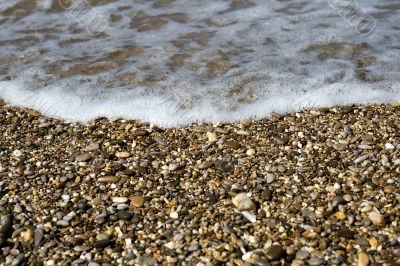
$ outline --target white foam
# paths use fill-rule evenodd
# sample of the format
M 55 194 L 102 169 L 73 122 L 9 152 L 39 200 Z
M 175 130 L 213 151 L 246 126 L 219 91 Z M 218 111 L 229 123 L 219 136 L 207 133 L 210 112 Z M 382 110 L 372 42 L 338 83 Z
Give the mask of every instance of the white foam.
M 318 107 L 352 103 L 386 103 L 400 100 L 400 38 L 398 34 L 399 12 L 388 7 L 393 1 L 387 1 L 379 6 L 372 0 L 356 3 L 363 11 L 358 16 L 369 15 L 375 19 L 376 28 L 367 36 L 357 34 L 356 29 L 324 1 L 271 1 L 253 0 L 248 8 L 229 10 L 231 2 L 223 0 L 177 0 L 161 8 L 155 7 L 155 1 L 142 1 L 120 0 L 113 3 L 92 7 L 83 5 L 81 12 L 51 12 L 52 1 L 43 1 L 27 16 L 16 19 L 17 13 L 0 17 L 8 20 L 1 25 L 0 40 L 0 97 L 12 104 L 37 109 L 49 116 L 83 122 L 102 116 L 117 118 L 137 119 L 168 127 L 183 125 L 198 121 L 234 121 L 250 118 L 261 118 L 273 112 L 281 113 L 298 110 L 305 107 Z M 104 27 L 106 35 L 92 36 L 88 26 L 89 15 L 83 18 L 76 14 L 88 14 L 102 16 L 121 15 L 121 20 L 109 23 Z M 86 64 L 111 66 L 109 70 L 96 74 L 81 73 L 58 75 L 49 66 L 56 63 L 66 73 L 74 64 Z M 127 45 L 134 45 L 143 50 L 140 54 L 123 57 L 123 63 L 117 63 L 116 58 L 104 57 L 107 53 L 120 50 Z M 177 54 L 190 54 L 183 66 L 169 67 L 170 58 Z M 120 81 L 117 77 L 128 72 L 135 73 L 136 77 L 129 82 Z M 17 39 L 34 37 L 39 40 L 28 45 L 17 45 Z M 132 18 L 141 14 L 146 19 L 135 22 L 144 28 L 130 27 Z M 60 47 L 60 42 L 83 38 L 86 41 Z M 29 29 L 36 30 L 45 28 L 58 30 L 54 32 L 39 31 L 23 32 Z M 0 2 L 0 14 L 12 5 Z M 159 26 L 146 32 L 146 25 L 159 22 Z M 147 81 L 150 74 L 161 77 L 158 81 Z M 186 17 L 170 17 L 178 12 Z M 34 54 L 40 55 L 34 60 L 27 59 Z M 160 14 L 162 20 L 154 22 L 154 18 Z M 15 56 L 18 60 L 1 58 Z M 126 5 L 130 9 L 120 9 Z

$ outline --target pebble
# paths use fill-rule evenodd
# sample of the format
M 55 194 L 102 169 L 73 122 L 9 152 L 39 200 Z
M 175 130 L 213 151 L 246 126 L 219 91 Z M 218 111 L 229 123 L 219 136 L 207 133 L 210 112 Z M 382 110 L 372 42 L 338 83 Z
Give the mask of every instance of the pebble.
M 166 146 L 167 144 L 167 143 L 162 136 L 158 135 L 154 137 L 154 140 L 159 144 L 163 146 Z
M 229 163 L 223 160 L 219 160 L 215 162 L 215 167 L 221 171 L 224 172 L 232 172 L 234 169 Z
M 276 175 L 273 173 L 267 173 L 266 178 L 267 183 L 269 184 L 273 183 L 276 179 Z
M 74 250 L 78 252 L 82 252 L 87 251 L 91 249 L 89 246 L 81 245 L 77 246 L 76 247 L 75 245 Z
M 339 206 L 341 204 L 346 203 L 346 201 L 343 197 L 339 196 L 335 197 L 332 201 L 332 207 L 335 208 Z
M 253 211 L 257 208 L 256 207 L 254 203 L 246 193 L 238 193 L 232 200 L 232 202 L 236 208 L 240 211 L 249 210 Z
M 132 206 L 136 208 L 140 208 L 143 207 L 146 200 L 146 198 L 142 196 L 131 196 L 130 198 Z
M 75 159 L 76 162 L 86 162 L 92 159 L 92 155 L 88 153 L 81 153 L 83 154 L 79 154 Z
M 207 161 L 202 163 L 198 166 L 198 169 L 202 170 L 207 169 L 213 166 L 214 164 L 215 163 L 211 161 Z
M 272 261 L 279 260 L 283 257 L 284 257 L 285 253 L 285 252 L 284 248 L 280 245 L 272 245 L 268 250 L 266 254 L 267 259 L 272 260 Z
M 100 147 L 99 143 L 95 142 L 94 142 L 90 143 L 90 144 L 86 146 L 84 150 L 87 152 L 91 152 L 98 151 Z
M 57 220 L 57 225 L 60 227 L 67 227 L 71 224 L 67 221 L 63 220 L 59 220 L 58 222 Z
M 369 257 L 368 256 L 368 255 L 363 252 L 359 252 L 361 253 L 358 253 L 358 264 L 356 265 L 361 266 L 365 266 L 369 265 L 370 261 Z
M 18 266 L 22 265 L 25 260 L 25 254 L 22 253 L 20 254 L 15 258 L 13 260 L 11 264 L 11 266 Z
M 99 240 L 95 241 L 95 242 L 93 246 L 94 248 L 98 248 L 99 249 L 104 248 L 112 244 L 112 241 L 109 239 L 101 239 L 103 240 Z
M 213 132 L 207 132 L 206 135 L 208 139 L 209 142 L 216 142 L 217 140 L 217 135 Z
M 39 228 L 35 230 L 34 235 L 34 245 L 37 247 L 41 246 L 43 238 L 44 238 L 44 231 L 40 228 Z
M 296 254 L 296 259 L 303 260 L 307 259 L 310 255 L 310 253 L 308 251 L 304 250 L 299 250 Z
M 384 187 L 384 192 L 388 194 L 391 193 L 392 193 L 396 190 L 396 186 L 392 185 L 389 185 Z
M 127 152 L 117 152 L 115 155 L 116 157 L 120 159 L 124 159 L 130 157 L 130 154 Z
M 378 212 L 377 211 L 373 211 L 368 214 L 368 217 L 374 225 L 380 225 L 384 224 L 384 216 Z
M 179 217 L 179 213 L 175 211 L 171 211 L 169 217 L 170 215 L 170 218 L 174 219 L 178 219 Z
M 389 143 L 385 143 L 385 148 L 388 150 L 394 149 L 395 147 L 393 144 Z
M 128 202 L 129 199 L 126 197 L 115 197 L 111 200 L 115 203 L 124 203 Z
M 256 152 L 255 151 L 255 150 L 251 148 L 247 150 L 246 153 L 247 156 L 254 156 Z
M 369 158 L 369 155 L 367 154 L 365 155 L 363 155 L 354 160 L 354 163 L 357 164 L 362 162 Z
M 98 180 L 98 182 L 103 183 L 116 183 L 118 182 L 120 178 L 115 176 L 102 176 L 104 177 L 99 177 Z
M 119 210 L 121 211 L 118 211 L 117 215 L 119 219 L 124 220 L 131 220 L 133 216 L 132 215 L 129 211 L 123 210 Z

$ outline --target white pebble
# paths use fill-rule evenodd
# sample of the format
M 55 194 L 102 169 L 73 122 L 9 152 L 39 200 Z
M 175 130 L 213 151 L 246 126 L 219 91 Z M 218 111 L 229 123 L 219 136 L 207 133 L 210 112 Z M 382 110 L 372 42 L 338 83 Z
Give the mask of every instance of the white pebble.
M 395 148 L 395 146 L 394 145 L 390 143 L 386 143 L 385 146 L 386 149 L 390 150 Z
M 248 195 L 245 193 L 238 193 L 232 200 L 232 202 L 239 211 L 248 210 L 254 210 L 256 209 L 255 205 Z
M 208 139 L 209 142 L 213 142 L 217 141 L 217 135 L 215 133 L 211 132 L 207 132 L 206 135 Z
M 248 156 L 252 156 L 255 155 L 255 150 L 251 148 L 252 149 L 248 149 L 246 152 L 247 157 Z
M 70 196 L 66 194 L 64 194 L 61 196 L 65 203 L 66 201 L 66 203 L 69 202 L 70 198 Z
M 173 212 L 170 212 L 170 218 L 174 219 L 178 219 L 179 217 L 179 213 L 175 211 L 171 211 Z

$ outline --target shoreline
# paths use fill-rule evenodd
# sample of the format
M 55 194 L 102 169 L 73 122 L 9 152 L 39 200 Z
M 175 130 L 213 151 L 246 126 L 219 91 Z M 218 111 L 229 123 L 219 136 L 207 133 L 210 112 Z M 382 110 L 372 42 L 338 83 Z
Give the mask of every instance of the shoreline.
M 90 265 L 363 265 L 375 265 L 400 263 L 399 175 L 400 171 L 400 105 L 363 105 L 305 110 L 280 116 L 276 115 L 257 121 L 247 120 L 241 123 L 195 124 L 186 127 L 165 129 L 154 127 L 150 129 L 148 123 L 100 118 L 83 125 L 45 117 L 34 111 L 0 104 L 0 236 L 1 260 L 8 265 L 59 265 L 63 264 Z

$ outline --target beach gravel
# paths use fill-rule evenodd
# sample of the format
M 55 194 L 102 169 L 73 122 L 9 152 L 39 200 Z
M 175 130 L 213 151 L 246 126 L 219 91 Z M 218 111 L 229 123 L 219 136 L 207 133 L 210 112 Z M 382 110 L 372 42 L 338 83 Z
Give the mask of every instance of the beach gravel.
M 135 121 L 99 118 L 84 125 L 48 118 L 35 111 L 1 105 L 0 110 L 0 261 L 5 265 L 227 265 L 235 266 L 256 265 L 398 265 L 400 261 L 400 187 L 399 183 L 400 163 L 400 107 L 395 105 L 353 106 L 313 109 L 285 115 L 274 114 L 262 120 L 233 123 L 195 124 L 180 128 L 163 129 Z

